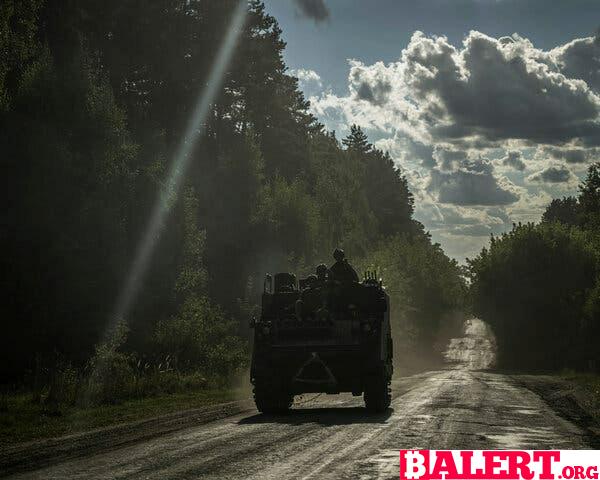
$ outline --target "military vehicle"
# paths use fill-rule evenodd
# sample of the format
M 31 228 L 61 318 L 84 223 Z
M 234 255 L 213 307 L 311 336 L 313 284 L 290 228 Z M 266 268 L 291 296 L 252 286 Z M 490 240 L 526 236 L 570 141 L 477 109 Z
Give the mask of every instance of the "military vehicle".
M 306 393 L 319 393 L 336 394 L 350 391 L 355 397 L 364 394 L 365 407 L 370 411 L 381 412 L 388 408 L 391 400 L 390 385 L 393 369 L 392 363 L 393 349 L 389 317 L 389 298 L 382 284 L 373 273 L 365 274 L 365 279 L 360 283 L 337 284 L 333 282 L 318 282 L 314 275 L 298 282 L 294 274 L 279 273 L 265 278 L 261 317 L 251 320 L 251 326 L 255 328 L 254 343 L 250 377 L 254 388 L 254 400 L 259 411 L 265 413 L 283 413 L 292 406 L 294 395 Z

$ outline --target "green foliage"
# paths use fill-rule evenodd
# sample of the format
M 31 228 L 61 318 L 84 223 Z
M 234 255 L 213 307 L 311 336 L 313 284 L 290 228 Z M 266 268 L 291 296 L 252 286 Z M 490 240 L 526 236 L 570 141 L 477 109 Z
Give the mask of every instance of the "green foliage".
M 555 369 L 566 367 L 596 370 L 600 368 L 600 357 L 597 346 L 600 336 L 600 248 L 600 163 L 589 166 L 587 178 L 580 185 L 578 198 L 568 197 L 553 200 L 544 213 L 540 224 L 515 225 L 512 231 L 497 238 L 492 237 L 490 246 L 469 262 L 471 281 L 471 295 L 474 312 L 492 325 L 498 339 L 500 365 L 514 368 Z
M 379 248 L 393 261 L 402 261 L 408 276 L 395 278 L 392 271 L 390 282 L 415 282 L 397 302 L 418 312 L 419 336 L 438 325 L 446 309 L 454 308 L 460 294 L 458 271 L 412 218 L 414 203 L 404 176 L 387 154 L 374 148 L 356 124 L 342 144 L 309 114 L 309 105 L 283 61 L 284 42 L 278 25 L 258 0 L 248 3 L 248 16 L 233 63 L 228 66 L 219 97 L 211 108 L 179 197 L 163 194 L 174 211 L 163 227 L 156 252 L 128 322 L 128 332 L 110 345 L 105 329 L 152 210 L 168 182 L 165 175 L 199 95 L 203 88 L 237 0 L 177 2 L 158 0 L 140 9 L 137 0 L 63 2 L 5 1 L 0 8 L 0 143 L 11 183 L 3 190 L 8 236 L 2 236 L 0 247 L 7 262 L 1 273 L 7 301 L 0 306 L 2 317 L 8 319 L 0 373 L 10 382 L 17 382 L 38 364 L 58 373 L 57 357 L 79 374 L 91 401 L 105 404 L 157 386 L 169 390 L 181 376 L 195 375 L 206 384 L 229 377 L 246 364 L 248 315 L 257 310 L 264 273 L 292 269 L 302 274 L 328 258 L 334 247 L 343 246 L 352 258 L 364 257 Z M 142 364 L 160 365 L 168 358 L 169 368 L 141 375 L 136 361 L 155 359 Z M 66 366 L 62 377 L 55 374 L 56 391 L 72 388 Z M 423 287 L 434 296 L 429 305 L 418 289 Z
M 581 210 L 577 198 L 571 197 L 564 197 L 561 199 L 553 199 L 544 212 L 542 216 L 542 222 L 558 222 L 567 225 L 579 225 L 581 222 Z
M 108 404 L 115 403 L 126 397 L 131 385 L 134 383 L 134 372 L 131 366 L 131 360 L 127 354 L 114 350 L 104 343 L 96 347 L 96 352 L 90 360 L 87 367 L 89 374 L 86 379 L 85 390 L 81 393 L 83 394 L 82 401 L 86 404 Z
M 179 275 L 176 281 L 174 289 L 177 295 L 183 300 L 191 296 L 206 294 L 207 290 L 208 274 L 204 264 L 206 233 L 199 228 L 197 219 L 198 201 L 193 188 L 188 188 L 183 194 L 182 202 L 183 230 L 183 234 L 181 250 L 182 258 Z
M 4 397 L 5 410 L 0 417 L 0 449 L 5 450 L 21 443 L 72 434 L 107 427 L 121 423 L 126 423 L 149 419 L 184 411 L 236 400 L 245 395 L 246 392 L 230 389 L 212 389 L 204 384 L 196 383 L 192 375 L 181 375 L 176 379 L 178 386 L 174 393 L 165 392 L 126 399 L 121 402 L 104 405 L 92 405 L 88 406 L 74 405 L 61 406 L 60 415 L 49 415 L 44 405 L 32 403 L 28 395 L 21 393 L 11 393 Z
M 155 334 L 158 352 L 171 354 L 176 360 L 176 367 L 185 370 L 199 368 L 207 375 L 218 376 L 227 381 L 239 368 L 244 366 L 247 353 L 243 342 L 235 334 L 236 323 L 233 319 L 229 318 L 217 307 L 211 306 L 207 299 L 191 297 L 185 300 L 178 315 L 158 323 Z
M 136 151 L 127 134 L 124 114 L 115 103 L 110 88 L 82 51 L 61 69 L 56 66 L 48 49 L 40 49 L 38 58 L 25 69 L 13 96 L 11 109 L 6 115 L 1 137 L 8 172 L 13 181 L 3 192 L 8 209 L 7 225 L 13 234 L 1 240 L 10 265 L 4 273 L 10 276 L 8 294 L 14 302 L 3 306 L 5 318 L 15 318 L 9 337 L 19 338 L 21 342 L 11 342 L 6 350 L 13 361 L 21 362 L 28 351 L 22 349 L 23 344 L 33 351 L 50 354 L 55 349 L 77 361 L 83 361 L 89 354 L 106 318 L 106 304 L 115 293 L 115 284 L 120 275 L 127 252 L 127 201 L 134 176 L 128 166 Z
M 366 172 L 360 156 L 351 156 L 340 150 L 339 146 L 333 137 L 326 135 L 315 137 L 312 142 L 314 160 L 313 170 L 315 178 L 312 190 L 319 208 L 321 221 L 319 241 L 321 257 L 328 258 L 335 246 L 342 245 L 347 250 L 361 255 L 366 251 L 368 243 L 376 237 L 376 226 L 374 214 L 370 208 L 365 190 L 364 176 Z
M 314 199 L 307 191 L 302 181 L 298 180 L 289 183 L 282 177 L 276 176 L 266 188 L 266 193 L 257 216 L 265 223 L 268 240 L 273 246 L 286 246 L 288 252 L 294 256 L 300 257 L 304 254 L 313 255 L 317 246 L 315 242 L 319 236 L 319 230 L 320 214 L 318 206 Z
M 512 231 L 492 240 L 489 249 L 484 249 L 475 259 L 468 261 L 472 284 L 471 289 L 474 313 L 490 323 L 497 337 L 499 348 L 499 364 L 510 368 L 555 369 L 566 366 L 580 366 L 583 358 L 588 357 L 592 352 L 579 349 L 583 333 L 583 311 L 589 291 L 593 288 L 597 277 L 597 254 L 584 231 L 556 223 L 531 224 L 515 226 Z
M 577 225 L 589 231 L 600 231 L 600 163 L 594 163 L 588 167 L 587 175 L 579 187 L 579 195 L 576 197 L 564 197 L 561 199 L 554 199 L 547 207 L 542 217 L 542 221 L 547 222 L 555 221 L 568 225 Z
M 588 169 L 587 176 L 581 184 L 579 189 L 580 193 L 578 198 L 581 208 L 583 216 L 583 223 L 586 228 L 600 231 L 600 162 L 591 165 Z
M 401 171 L 395 166 L 389 154 L 376 149 L 367 156 L 365 164 L 366 171 L 364 184 L 369 205 L 377 220 L 377 231 L 385 237 L 401 232 L 415 233 L 420 227 L 411 219 L 414 211 L 414 199 L 408 188 L 407 182 Z
M 120 322 L 115 327 L 113 331 L 109 333 L 107 339 L 96 346 L 95 353 L 86 364 L 85 387 L 81 394 L 81 398 L 77 399 L 87 404 L 100 404 L 115 403 L 123 398 L 134 380 L 134 372 L 131 365 L 132 361 L 131 356 L 120 351 L 126 339 L 128 328 L 124 323 Z
M 36 36 L 39 18 L 39 11 L 43 2 L 39 0 L 5 0 L 0 6 L 0 113 L 9 108 L 11 99 L 17 87 L 17 82 L 36 54 L 39 48 L 39 43 Z
M 226 316 L 219 307 L 213 305 L 207 295 L 207 281 L 208 275 L 203 263 L 204 255 L 205 232 L 199 229 L 196 216 L 198 207 L 198 202 L 193 189 L 189 188 L 182 197 L 183 225 L 184 230 L 182 241 L 180 271 L 173 288 L 179 304 L 176 314 L 167 320 L 157 322 L 155 334 L 156 352 L 162 357 L 167 356 L 173 359 L 173 363 L 176 368 L 189 371 L 195 368 L 209 375 L 227 380 L 243 365 L 246 354 L 243 342 L 236 335 L 236 321 Z
M 431 244 L 427 237 L 410 238 L 406 235 L 398 235 L 384 244 L 367 257 L 366 262 L 368 268 L 377 270 L 386 282 L 392 308 L 392 320 L 396 331 L 421 348 L 430 346 L 446 326 L 445 322 L 450 322 L 453 314 L 463 311 L 466 290 L 466 286 L 459 264 L 445 255 L 438 244 Z
M 351 154 L 364 155 L 368 153 L 373 150 L 373 145 L 369 143 L 367 135 L 363 131 L 359 125 L 353 124 L 350 129 L 350 133 L 347 138 L 342 140 L 343 144 Z

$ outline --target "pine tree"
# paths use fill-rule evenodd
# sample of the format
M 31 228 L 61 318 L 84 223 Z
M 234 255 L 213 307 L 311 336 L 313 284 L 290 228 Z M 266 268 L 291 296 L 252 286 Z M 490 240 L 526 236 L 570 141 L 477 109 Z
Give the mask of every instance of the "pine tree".
M 585 217 L 585 221 L 588 223 L 600 224 L 600 162 L 591 165 L 588 169 L 587 177 L 583 181 L 579 188 L 580 192 L 579 201 Z
M 363 131 L 360 126 L 353 124 L 351 128 L 350 134 L 344 139 L 342 141 L 343 145 L 347 147 L 348 151 L 359 154 L 364 154 L 368 153 L 372 150 L 373 146 L 369 143 L 367 135 Z

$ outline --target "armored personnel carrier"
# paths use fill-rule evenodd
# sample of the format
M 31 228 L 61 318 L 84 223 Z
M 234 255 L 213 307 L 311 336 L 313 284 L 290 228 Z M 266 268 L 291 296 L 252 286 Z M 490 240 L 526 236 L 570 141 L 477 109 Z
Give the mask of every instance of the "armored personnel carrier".
M 389 298 L 376 274 L 367 274 L 361 283 L 352 282 L 345 285 L 328 281 L 320 282 L 314 277 L 298 282 L 294 274 L 280 273 L 265 278 L 261 317 L 251 321 L 255 330 L 250 382 L 254 385 L 254 398 L 258 410 L 264 413 L 282 413 L 291 407 L 294 395 L 320 392 L 331 394 L 350 392 L 356 396 L 364 395 L 366 409 L 380 413 L 388 408 L 391 400 L 390 389 L 393 349 L 389 317 Z

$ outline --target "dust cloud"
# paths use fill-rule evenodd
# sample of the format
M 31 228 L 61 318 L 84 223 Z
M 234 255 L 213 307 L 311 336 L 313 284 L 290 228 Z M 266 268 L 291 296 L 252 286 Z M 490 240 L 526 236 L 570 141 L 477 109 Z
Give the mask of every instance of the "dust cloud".
M 465 321 L 464 328 L 464 337 L 452 338 L 444 354 L 445 360 L 450 363 L 455 364 L 457 368 L 469 370 L 481 370 L 491 368 L 495 366 L 496 356 L 496 341 L 493 333 L 488 325 L 480 319 L 475 318 Z

